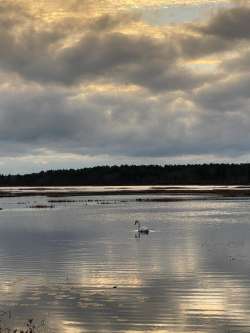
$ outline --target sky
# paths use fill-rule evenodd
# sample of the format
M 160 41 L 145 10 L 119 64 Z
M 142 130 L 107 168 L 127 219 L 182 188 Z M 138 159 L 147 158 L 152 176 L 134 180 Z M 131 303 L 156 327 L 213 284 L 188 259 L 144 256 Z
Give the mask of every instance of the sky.
M 0 0 L 0 173 L 22 173 L 61 168 L 79 168 L 97 165 L 116 164 L 149 164 L 227 162 L 250 162 L 250 1 L 232 0 L 114 0 Z

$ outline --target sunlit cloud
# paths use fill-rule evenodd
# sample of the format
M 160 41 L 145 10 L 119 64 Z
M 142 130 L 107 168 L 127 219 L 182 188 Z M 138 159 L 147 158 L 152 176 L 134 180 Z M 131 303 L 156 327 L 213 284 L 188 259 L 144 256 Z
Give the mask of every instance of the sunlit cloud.
M 164 160 L 180 161 L 201 160 L 214 158 L 223 160 L 248 157 L 248 147 L 250 118 L 248 113 L 249 97 L 249 47 L 250 33 L 248 26 L 250 7 L 246 1 L 163 1 L 118 1 L 115 7 L 110 0 L 97 1 L 80 1 L 45 0 L 37 2 L 20 0 L 16 1 L 8 0 L 0 4 L 0 129 L 1 157 L 18 158 L 23 169 L 35 155 L 32 168 L 47 168 L 60 165 L 107 163 L 119 161 Z M 178 16 L 172 24 L 167 15 L 169 8 Z M 190 21 L 195 7 L 201 15 Z M 4 170 L 12 163 L 4 161 Z M 160 19 L 156 13 L 162 13 Z

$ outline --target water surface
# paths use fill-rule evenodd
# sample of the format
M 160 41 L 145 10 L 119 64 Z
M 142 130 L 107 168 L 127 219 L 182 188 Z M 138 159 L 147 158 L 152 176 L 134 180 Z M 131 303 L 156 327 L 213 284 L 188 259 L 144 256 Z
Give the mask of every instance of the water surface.
M 135 200 L 143 196 L 111 196 L 99 196 L 54 198 L 54 208 L 35 209 L 29 208 L 39 204 L 48 204 L 53 198 L 34 196 L 36 197 L 0 198 L 0 205 L 3 209 L 0 213 L 0 307 L 2 320 L 10 327 L 21 327 L 27 318 L 34 318 L 37 324 L 44 320 L 42 330 L 52 332 L 227 332 L 250 332 L 250 212 L 248 199 L 238 198 L 216 199 L 201 197 L 195 200 L 187 196 L 188 201 L 155 202 L 139 202 Z M 136 218 L 151 229 L 149 235 L 139 237 L 133 224 Z M 8 317 L 7 311 L 11 311 L 11 318 Z

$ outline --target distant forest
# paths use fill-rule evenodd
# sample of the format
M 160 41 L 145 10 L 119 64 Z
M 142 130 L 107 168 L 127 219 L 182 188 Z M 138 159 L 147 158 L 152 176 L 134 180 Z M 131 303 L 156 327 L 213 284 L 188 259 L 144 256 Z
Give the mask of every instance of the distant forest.
M 101 166 L 89 168 L 77 169 L 41 171 L 43 172 L 22 175 L 0 175 L 0 186 L 49 186 L 100 185 L 178 185 L 228 185 L 232 184 L 245 185 L 250 184 L 250 164 L 203 164 L 201 165 L 167 165 L 163 166 L 155 165 L 143 165 Z

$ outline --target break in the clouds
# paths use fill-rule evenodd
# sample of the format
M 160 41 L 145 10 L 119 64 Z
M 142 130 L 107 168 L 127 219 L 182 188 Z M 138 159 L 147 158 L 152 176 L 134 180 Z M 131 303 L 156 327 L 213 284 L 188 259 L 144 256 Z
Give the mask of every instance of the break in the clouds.
M 249 90 L 250 76 L 249 58 L 250 48 L 250 7 L 246 1 L 152 1 L 118 1 L 115 9 L 109 1 L 46 1 L 6 1 L 0 3 L 0 168 L 5 172 L 22 172 L 53 167 L 72 167 L 72 160 L 77 167 L 86 165 L 108 163 L 168 162 L 214 161 L 244 161 L 249 154 L 250 98 Z M 168 12 L 174 10 L 177 19 L 170 24 Z M 197 18 L 197 11 L 199 7 L 201 15 Z M 162 11 L 159 23 L 157 14 Z M 192 20 L 192 10 L 196 11 Z

